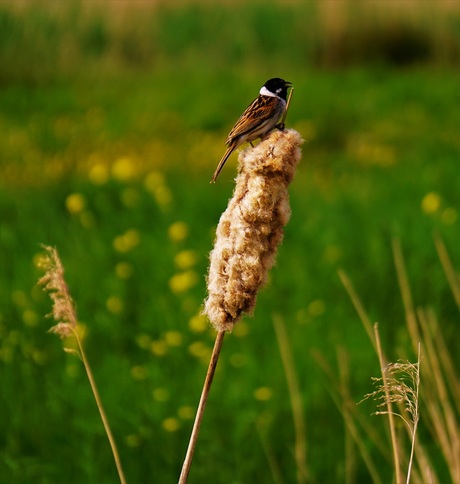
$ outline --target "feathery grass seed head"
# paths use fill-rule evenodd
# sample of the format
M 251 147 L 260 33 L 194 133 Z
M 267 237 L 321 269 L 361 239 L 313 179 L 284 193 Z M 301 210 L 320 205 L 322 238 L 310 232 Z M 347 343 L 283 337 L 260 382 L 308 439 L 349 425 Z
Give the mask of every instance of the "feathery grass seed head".
M 402 362 L 398 362 L 389 364 L 382 370 L 385 375 L 385 382 L 380 378 L 373 377 L 373 382 L 376 387 L 375 391 L 366 395 L 362 401 L 371 398 L 377 402 L 377 415 L 388 414 L 388 411 L 383 409 L 389 404 L 395 404 L 409 414 L 410 419 L 405 418 L 401 413 L 391 412 L 396 416 L 401 418 L 407 425 L 411 431 L 417 424 L 419 419 L 418 402 L 418 390 L 420 377 L 419 372 L 419 363 Z
M 45 254 L 39 265 L 46 273 L 39 279 L 38 283 L 44 290 L 48 292 L 53 304 L 51 315 L 57 324 L 49 330 L 58 335 L 63 339 L 73 334 L 77 326 L 77 320 L 74 303 L 71 297 L 66 283 L 64 277 L 64 269 L 56 249 L 48 246 L 44 246 Z

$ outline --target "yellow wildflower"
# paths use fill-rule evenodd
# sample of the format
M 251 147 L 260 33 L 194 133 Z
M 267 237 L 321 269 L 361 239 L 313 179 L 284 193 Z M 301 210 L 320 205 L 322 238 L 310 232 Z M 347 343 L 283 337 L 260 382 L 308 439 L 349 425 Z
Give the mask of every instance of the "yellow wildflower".
M 198 256 L 195 250 L 183 250 L 176 255 L 174 259 L 175 263 L 178 268 L 183 270 L 191 267 L 195 265 L 198 259 Z
M 104 185 L 107 181 L 109 176 L 108 169 L 106 165 L 102 163 L 96 163 L 90 168 L 88 173 L 88 177 L 91 182 L 96 185 Z
M 197 273 L 194 271 L 189 270 L 181 273 L 175 274 L 169 281 L 170 288 L 173 293 L 177 294 L 185 292 L 197 284 L 199 279 Z
M 180 422 L 177 418 L 173 417 L 169 417 L 171 418 L 167 418 L 162 422 L 162 426 L 166 431 L 170 432 L 174 432 L 178 430 L 180 426 Z
M 167 345 L 171 347 L 174 347 L 181 346 L 183 339 L 183 338 L 182 334 L 178 331 L 169 331 L 164 334 L 164 339 Z
M 127 157 L 123 157 L 116 160 L 112 167 L 112 175 L 115 179 L 119 181 L 124 182 L 131 180 L 135 175 L 135 168 L 134 163 L 132 159 Z
M 188 324 L 191 331 L 195 333 L 199 333 L 203 332 L 207 330 L 209 326 L 207 319 L 204 315 L 200 314 L 194 316 L 190 319 Z
M 79 193 L 74 193 L 69 195 L 66 199 L 65 204 L 67 209 L 69 213 L 74 214 L 76 214 L 82 212 L 86 206 L 86 201 L 83 195 Z
M 272 391 L 270 388 L 266 387 L 260 387 L 255 390 L 253 395 L 255 399 L 261 401 L 266 401 L 271 399 L 272 397 Z
M 432 214 L 436 212 L 440 209 L 441 203 L 441 198 L 439 194 L 435 192 L 430 192 L 424 196 L 421 203 L 422 211 L 427 214 Z
M 119 297 L 115 296 L 110 296 L 107 300 L 106 302 L 106 306 L 109 312 L 113 314 L 118 314 L 122 312 L 123 308 L 123 303 L 121 299 Z

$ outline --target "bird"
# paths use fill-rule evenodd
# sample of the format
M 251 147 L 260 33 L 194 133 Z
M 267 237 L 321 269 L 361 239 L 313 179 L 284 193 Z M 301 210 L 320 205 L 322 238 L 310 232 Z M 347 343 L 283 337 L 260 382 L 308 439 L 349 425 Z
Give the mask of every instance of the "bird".
M 261 88 L 258 96 L 246 109 L 239 118 L 228 135 L 226 142 L 228 147 L 217 167 L 211 180 L 211 184 L 215 182 L 225 163 L 233 151 L 245 142 L 251 142 L 268 134 L 271 130 L 275 128 L 286 108 L 288 88 L 292 87 L 292 83 L 279 78 L 270 78 Z

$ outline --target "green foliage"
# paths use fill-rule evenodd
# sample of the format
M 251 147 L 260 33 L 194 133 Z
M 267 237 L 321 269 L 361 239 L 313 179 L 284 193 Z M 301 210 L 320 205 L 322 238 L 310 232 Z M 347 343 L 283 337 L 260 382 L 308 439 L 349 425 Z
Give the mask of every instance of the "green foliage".
M 458 127 L 460 123 L 458 73 L 433 66 L 441 60 L 431 49 L 426 65 L 400 70 L 358 53 L 353 59 L 369 60 L 372 65 L 332 71 L 314 68 L 334 58 L 329 36 L 318 34 L 318 5 L 297 6 L 266 2 L 234 7 L 201 5 L 157 9 L 119 24 L 102 12 L 89 13 L 74 6 L 78 21 L 68 11 L 35 9 L 23 13 L 0 7 L 1 72 L 0 109 L 0 377 L 0 475 L 4 482 L 114 482 L 117 476 L 80 361 L 62 351 L 60 341 L 45 332 L 53 323 L 43 318 L 50 308 L 48 299 L 35 285 L 39 275 L 36 265 L 41 243 L 58 247 L 85 336 L 85 345 L 120 451 L 128 482 L 177 482 L 214 335 L 198 316 L 205 293 L 205 274 L 215 226 L 231 194 L 236 156 L 231 158 L 216 186 L 208 183 L 231 125 L 268 76 L 281 75 L 294 83 L 295 91 L 287 122 L 305 137 L 304 157 L 291 190 L 292 217 L 267 287 L 260 293 L 254 318 L 248 318 L 225 340 L 189 482 L 272 482 L 262 439 L 287 482 L 294 482 L 292 414 L 271 318 L 274 312 L 282 314 L 288 328 L 306 408 L 308 461 L 313 482 L 336 482 L 344 477 L 344 424 L 328 395 L 324 375 L 312 356 L 314 349 L 333 362 L 338 348 L 347 349 L 352 372 L 351 393 L 357 402 L 368 391 L 369 376 L 378 373 L 378 363 L 336 272 L 341 267 L 347 271 L 373 319 L 378 320 L 388 356 L 410 352 L 391 251 L 392 237 L 401 238 L 416 305 L 431 305 L 439 315 L 453 350 L 457 337 L 458 316 L 432 242 L 434 231 L 444 238 L 456 268 L 459 264 Z M 368 480 L 366 468 L 357 457 L 356 482 Z M 391 463 L 380 461 L 384 483 L 391 479 Z M 429 442 L 421 408 L 420 437 Z M 432 453 L 442 475 L 442 460 L 434 448 Z
M 423 9 L 408 13 L 403 7 L 390 12 L 380 5 L 343 3 L 334 11 L 332 4 L 317 2 L 301 2 L 255 1 L 238 4 L 195 2 L 174 6 L 161 2 L 154 2 L 130 9 L 117 2 L 110 2 L 106 7 L 71 1 L 50 3 L 46 8 L 37 3 L 23 9 L 15 9 L 7 4 L 0 6 L 0 61 L 4 68 L 0 72 L 0 84 L 11 84 L 19 81 L 32 84 L 50 82 L 57 78 L 80 76 L 83 71 L 121 71 L 126 68 L 138 70 L 154 68 L 158 71 L 166 66 L 190 66 L 199 63 L 201 69 L 228 69 L 231 64 L 238 69 L 255 70 L 296 65 L 334 68 L 368 64 L 402 66 L 423 64 L 434 65 L 456 65 L 460 57 L 459 13 L 435 2 L 426 2 Z

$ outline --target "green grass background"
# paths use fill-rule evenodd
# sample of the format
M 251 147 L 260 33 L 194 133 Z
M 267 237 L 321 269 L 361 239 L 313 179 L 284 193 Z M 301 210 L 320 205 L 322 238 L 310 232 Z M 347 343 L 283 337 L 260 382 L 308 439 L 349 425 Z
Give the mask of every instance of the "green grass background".
M 288 331 L 301 388 L 307 428 L 307 461 L 312 482 L 367 482 L 370 478 L 358 453 L 346 456 L 344 423 L 329 394 L 329 383 L 313 354 L 319 351 L 337 371 L 337 351 L 345 350 L 350 366 L 350 391 L 356 402 L 372 389 L 370 378 L 379 374 L 379 363 L 336 272 L 340 267 L 348 273 L 374 322 L 378 320 L 386 354 L 392 362 L 403 356 L 415 361 L 407 334 L 391 249 L 392 239 L 400 238 L 416 305 L 435 309 L 458 369 L 458 314 L 434 247 L 433 234 L 441 235 L 457 268 L 460 264 L 459 233 L 460 92 L 459 87 L 460 11 L 425 1 L 423 9 L 394 8 L 394 2 L 363 3 L 359 9 L 343 2 L 322 2 L 153 3 L 95 2 L 40 2 L 0 4 L 0 482 L 117 482 L 109 448 L 80 361 L 62 350 L 60 340 L 48 334 L 50 302 L 37 286 L 40 243 L 55 246 L 60 253 L 85 337 L 85 345 L 120 451 L 128 482 L 175 482 L 181 469 L 214 335 L 199 314 L 206 293 L 205 277 L 215 226 L 232 192 L 237 156 L 231 158 L 215 186 L 208 182 L 222 153 L 227 131 L 267 78 L 278 76 L 293 82 L 295 89 L 287 124 L 304 136 L 303 157 L 291 189 L 292 216 L 268 285 L 260 293 L 254 317 L 246 317 L 226 339 L 196 451 L 189 482 L 249 483 L 274 481 L 268 461 L 277 466 L 285 482 L 295 482 L 294 432 L 288 392 L 272 322 L 273 313 L 282 315 Z M 386 483 L 393 476 L 391 459 L 370 448 Z M 385 418 L 371 416 L 373 405 L 366 402 L 359 410 L 385 438 Z M 433 444 L 432 454 L 438 476 L 449 478 L 441 455 Z M 423 426 L 423 408 L 420 438 L 430 448 L 430 429 Z M 346 474 L 345 465 L 351 461 L 353 472 Z

